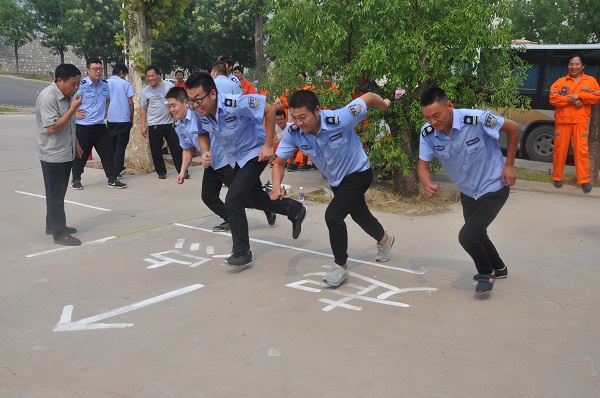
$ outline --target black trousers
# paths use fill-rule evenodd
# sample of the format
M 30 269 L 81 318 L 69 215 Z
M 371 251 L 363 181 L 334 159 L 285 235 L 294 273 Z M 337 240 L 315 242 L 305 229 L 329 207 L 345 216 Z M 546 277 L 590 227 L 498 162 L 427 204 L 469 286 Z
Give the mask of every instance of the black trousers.
M 226 195 L 225 206 L 227 213 L 227 218 L 230 225 L 233 241 L 233 246 L 232 253 L 238 255 L 250 251 L 248 224 L 245 209 L 250 205 L 259 210 L 268 211 L 287 216 L 290 221 L 295 219 L 303 207 L 300 202 L 287 198 L 279 200 L 271 200 L 268 193 L 263 190 L 260 176 L 269 161 L 258 161 L 258 158 L 254 158 L 247 163 L 241 169 L 237 164 L 234 170 L 234 178 Z
M 107 122 L 107 126 L 111 139 L 113 151 L 113 156 L 115 172 L 118 174 L 124 169 L 124 164 L 126 148 L 128 144 L 130 136 L 130 132 L 132 125 L 130 122 Z
M 335 263 L 341 266 L 346 265 L 348 254 L 347 255 L 348 241 L 347 227 L 344 220 L 349 215 L 364 231 L 378 242 L 382 240 L 385 234 L 384 228 L 370 211 L 366 203 L 365 194 L 372 182 L 373 176 L 373 172 L 371 168 L 366 171 L 351 173 L 344 178 L 339 186 L 333 187 L 334 197 L 328 206 L 325 213 L 325 219 L 329 232 L 329 236 Z
M 227 213 L 225 206 L 219 195 L 223 184 L 230 188 L 234 178 L 233 168 L 228 165 L 217 170 L 212 167 L 205 168 L 203 176 L 201 193 L 202 201 L 206 204 L 208 208 L 225 221 L 228 222 Z
M 105 174 L 109 181 L 114 180 L 117 176 L 114 165 L 112 143 L 108 130 L 104 124 L 99 124 L 88 126 L 76 124 L 76 134 L 79 144 L 83 151 L 81 158 L 76 157 L 73 162 L 72 175 L 72 179 L 76 181 L 80 180 L 89 156 L 94 147 L 100 158 Z
M 506 202 L 510 192 L 510 187 L 503 187 L 502 189 L 484 195 L 477 200 L 461 193 L 461 200 L 465 222 L 459 233 L 459 242 L 464 249 L 472 258 L 479 274 L 491 274 L 494 269 L 500 269 L 504 268 L 504 264 L 497 251 L 487 234 L 487 228 L 496 217 Z
M 66 225 L 66 216 L 64 208 L 64 201 L 69 182 L 69 178 L 71 173 L 73 162 L 55 163 L 40 161 L 44 181 L 47 211 L 46 216 L 46 229 L 51 229 L 53 233 L 53 238 L 58 239 L 65 233 Z
M 178 173 L 180 172 L 182 163 L 182 149 L 179 143 L 179 139 L 172 124 L 149 126 L 148 129 L 149 142 L 153 164 L 158 175 L 165 175 L 167 172 L 164 161 L 162 152 L 163 142 L 163 138 L 166 140 L 176 169 Z

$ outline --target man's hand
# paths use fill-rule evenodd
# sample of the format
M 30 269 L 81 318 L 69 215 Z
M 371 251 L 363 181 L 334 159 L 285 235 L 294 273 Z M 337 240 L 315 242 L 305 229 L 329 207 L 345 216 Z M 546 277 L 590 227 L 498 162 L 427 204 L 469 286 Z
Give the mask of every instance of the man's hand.
M 204 151 L 201 157 L 202 161 L 202 164 L 204 168 L 208 168 L 209 167 L 211 163 L 210 161 L 211 155 L 210 151 Z
M 268 161 L 272 157 L 274 153 L 273 146 L 271 145 L 272 146 L 263 145 L 259 154 L 258 159 L 260 161 Z
M 148 134 L 148 130 L 147 126 L 142 126 L 141 129 L 141 133 L 144 138 L 147 138 Z
M 81 106 L 82 102 L 82 97 L 79 95 L 75 95 L 73 98 L 72 102 L 71 100 L 70 108 L 74 110 L 78 109 Z M 85 113 L 86 112 L 80 111 L 83 112 L 84 117 L 85 117 Z
M 438 186 L 439 185 L 431 183 L 433 184 L 423 185 L 424 186 L 425 196 L 430 199 L 437 195 L 438 190 Z
M 274 200 L 279 200 L 283 199 L 285 194 L 285 190 L 282 188 L 281 184 L 277 185 L 273 185 L 272 188 L 271 192 L 269 194 L 271 199 Z
M 516 180 L 516 174 L 513 166 L 506 165 L 503 170 L 501 175 L 501 179 L 505 186 L 512 186 L 515 184 Z
M 86 112 L 82 110 L 77 110 L 76 114 L 76 118 L 79 119 L 84 119 L 86 116 Z M 73 102 L 75 102 L 74 100 Z
M 77 140 L 76 142 L 75 149 L 75 153 L 76 157 L 81 158 L 83 154 L 83 151 L 81 147 L 78 142 Z
M 185 182 L 185 178 L 187 170 L 183 170 L 183 168 L 182 168 L 180 173 L 178 174 L 176 178 L 176 182 L 179 184 L 183 184 Z

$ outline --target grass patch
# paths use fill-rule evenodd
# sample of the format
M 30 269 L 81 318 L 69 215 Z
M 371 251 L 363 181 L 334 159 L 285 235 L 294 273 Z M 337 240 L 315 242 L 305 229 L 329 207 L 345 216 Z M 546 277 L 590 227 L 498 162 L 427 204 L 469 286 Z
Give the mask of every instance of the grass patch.
M 15 73 L 3 71 L 0 71 L 0 75 L 15 76 L 27 79 L 38 80 L 43 81 L 52 82 L 53 80 L 52 76 L 47 75 L 31 74 L 26 73 L 26 74 L 15 75 Z
M 548 170 L 546 171 L 526 169 L 527 168 L 520 168 L 516 167 L 515 170 L 517 177 L 517 181 L 529 181 L 545 183 L 551 184 L 553 179 L 552 177 L 551 164 L 548 164 Z M 573 173 L 564 173 L 562 182 L 567 185 L 577 185 L 576 175 Z M 591 185 L 595 187 L 600 187 L 600 179 Z
M 14 107 L 0 106 L 0 113 L 23 113 L 27 112 L 28 113 L 29 111 L 25 109 Z
M 367 204 L 371 210 L 379 211 L 408 216 L 418 216 L 438 213 L 446 210 L 448 206 L 459 202 L 460 194 L 456 188 L 452 188 L 440 187 L 437 196 L 432 199 L 428 199 L 422 194 L 416 197 L 410 198 L 405 198 L 398 195 L 383 184 L 374 183 L 366 193 L 365 196 Z M 324 189 L 322 188 L 317 191 L 311 192 L 305 194 L 305 199 L 318 203 L 326 204 L 330 202 L 333 197 Z

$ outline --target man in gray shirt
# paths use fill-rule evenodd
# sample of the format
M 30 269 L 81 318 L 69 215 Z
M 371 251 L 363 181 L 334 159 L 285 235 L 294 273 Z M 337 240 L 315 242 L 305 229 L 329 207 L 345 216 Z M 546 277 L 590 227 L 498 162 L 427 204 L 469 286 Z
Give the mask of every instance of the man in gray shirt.
M 82 97 L 75 94 L 78 90 L 82 72 L 72 64 L 60 64 L 55 71 L 55 81 L 38 95 L 35 108 L 37 128 L 36 133 L 36 146 L 41 165 L 45 187 L 47 211 L 46 218 L 46 234 L 52 234 L 55 243 L 70 246 L 80 246 L 82 241 L 70 235 L 78 231 L 74 228 L 66 226 L 66 217 L 64 209 L 64 200 L 68 185 L 74 158 L 82 156 L 82 150 L 77 140 L 76 133 L 75 113 L 82 103 Z
M 182 162 L 182 149 L 179 143 L 179 140 L 174 128 L 174 120 L 168 109 L 165 96 L 173 84 L 167 81 L 162 80 L 160 69 L 150 64 L 145 70 L 146 80 L 148 84 L 142 91 L 140 102 L 140 116 L 142 135 L 149 138 L 149 143 L 154 166 L 159 179 L 165 179 L 167 172 L 162 153 L 163 137 L 167 141 L 177 173 L 180 173 Z M 186 178 L 189 178 L 189 174 L 186 174 Z

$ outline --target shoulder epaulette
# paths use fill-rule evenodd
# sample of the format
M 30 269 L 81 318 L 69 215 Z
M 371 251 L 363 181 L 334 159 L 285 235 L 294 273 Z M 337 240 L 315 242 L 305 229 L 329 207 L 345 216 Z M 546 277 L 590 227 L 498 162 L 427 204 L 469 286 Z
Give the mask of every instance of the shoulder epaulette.
M 426 127 L 422 130 L 422 136 L 425 137 L 429 134 L 433 133 L 436 130 L 430 125 Z
M 225 106 L 230 107 L 236 107 L 237 105 L 237 101 L 235 99 L 227 98 L 223 101 Z
M 107 83 L 107 80 L 105 79 L 102 79 L 100 80 L 104 82 Z
M 463 122 L 464 124 L 475 125 L 478 123 L 478 117 L 476 116 L 464 116 Z
M 80 81 L 80 85 L 82 85 L 86 83 L 86 81 L 87 80 L 83 79 Z
M 328 124 L 338 124 L 340 123 L 340 119 L 339 116 L 329 116 L 325 118 L 325 122 Z
M 299 127 L 295 124 L 293 124 L 289 126 L 289 131 L 291 132 L 295 132 L 299 130 Z

